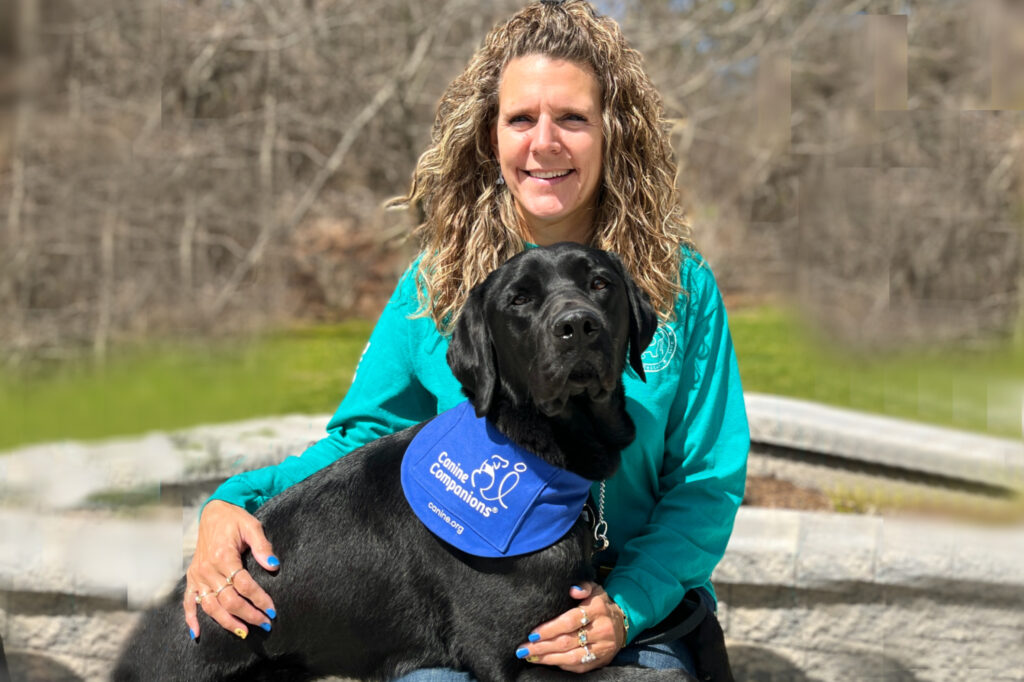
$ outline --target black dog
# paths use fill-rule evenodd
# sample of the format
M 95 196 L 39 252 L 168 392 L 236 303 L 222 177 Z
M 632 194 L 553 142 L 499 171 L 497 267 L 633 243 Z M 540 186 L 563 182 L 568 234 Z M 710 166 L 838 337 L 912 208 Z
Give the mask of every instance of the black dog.
M 589 528 L 580 519 L 548 548 L 516 556 L 488 558 L 467 554 L 433 535 L 409 508 L 399 476 L 404 452 L 427 422 L 368 444 L 273 499 L 256 513 L 278 555 L 286 558 L 286 569 L 270 576 L 248 555 L 244 567 L 273 595 L 279 615 L 270 634 L 254 627 L 243 642 L 203 615 L 202 636 L 194 643 L 185 636 L 181 608 L 184 580 L 163 605 L 144 615 L 114 674 L 114 680 L 307 680 L 326 675 L 385 680 L 425 666 L 467 669 L 481 682 L 569 675 L 516 660 L 513 652 L 534 627 L 574 607 L 568 586 L 591 579 Z M 528 251 L 509 260 L 470 292 L 449 346 L 448 362 L 474 408 L 505 436 L 547 462 L 591 480 L 607 479 L 619 465 L 620 450 L 634 440 L 634 426 L 626 411 L 621 377 L 626 361 L 643 377 L 641 355 L 656 329 L 656 318 L 647 300 L 612 254 L 577 245 L 564 244 Z M 629 679 L 627 668 L 608 669 L 606 679 Z M 655 679 L 691 679 L 678 670 L 669 677 L 655 672 Z

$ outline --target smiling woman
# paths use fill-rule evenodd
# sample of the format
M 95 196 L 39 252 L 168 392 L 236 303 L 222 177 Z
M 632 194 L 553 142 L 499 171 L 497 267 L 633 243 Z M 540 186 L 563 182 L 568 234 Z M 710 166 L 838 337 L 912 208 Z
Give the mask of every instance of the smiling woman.
M 400 280 L 371 337 L 351 389 L 328 426 L 328 436 L 280 465 L 230 478 L 205 506 L 182 607 L 193 638 L 200 635 L 199 610 L 243 639 L 253 625 L 270 633 L 276 612 L 273 597 L 242 568 L 241 555 L 248 550 L 265 570 L 287 572 L 291 556 L 278 557 L 252 512 L 278 494 L 374 439 L 443 416 L 476 392 L 457 371 L 463 356 L 491 357 L 494 347 L 465 345 L 447 356 L 451 331 L 473 317 L 468 294 L 508 259 L 534 246 L 569 240 L 613 252 L 661 324 L 628 344 L 631 372 L 616 378 L 637 438 L 622 450 L 619 471 L 591 487 L 600 508 L 603 548 L 592 560 L 598 580 L 563 586 L 575 607 L 521 633 L 522 642 L 507 641 L 509 661 L 581 672 L 618 665 L 685 670 L 707 679 L 731 680 L 709 576 L 723 555 L 743 492 L 749 435 L 737 365 L 721 297 L 707 264 L 693 248 L 675 188 L 676 166 L 659 96 L 617 24 L 581 0 L 543 0 L 530 4 L 491 31 L 465 69 L 441 96 L 428 148 L 419 159 L 407 194 L 390 202 L 420 215 L 421 255 Z M 599 367 L 582 363 L 562 378 L 567 391 L 523 411 L 553 418 L 582 394 L 597 402 L 613 391 L 593 383 Z M 586 310 L 577 307 L 543 330 L 544 340 L 570 345 L 577 354 L 597 343 Z M 527 277 L 499 299 L 505 331 L 518 339 L 533 334 L 510 321 L 519 312 L 550 307 Z M 537 586 L 497 582 L 489 597 L 495 606 L 512 603 Z M 441 669 L 395 670 L 410 680 L 469 680 L 468 672 Z M 614 288 L 615 278 L 599 274 L 585 288 L 595 298 Z M 540 352 L 516 371 L 541 376 L 548 365 Z M 568 260 L 542 278 L 552 282 L 574 266 Z M 457 614 L 451 614 L 450 630 L 471 627 Z M 412 624 L 427 616 L 413 611 L 407 619 Z M 388 606 L 406 614 L 407 603 Z
M 589 242 L 591 236 L 602 169 L 602 130 L 600 86 L 590 70 L 570 61 L 551 59 L 543 55 L 530 55 L 513 60 L 505 67 L 499 91 L 499 110 L 492 134 L 492 147 L 530 241 L 540 245 L 548 245 L 561 241 Z

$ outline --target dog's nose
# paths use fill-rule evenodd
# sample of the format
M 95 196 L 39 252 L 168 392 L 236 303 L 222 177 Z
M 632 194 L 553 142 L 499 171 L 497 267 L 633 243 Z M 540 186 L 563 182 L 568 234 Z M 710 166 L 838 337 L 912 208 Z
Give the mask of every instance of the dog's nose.
M 552 328 L 554 335 L 561 341 L 574 344 L 581 343 L 591 339 L 601 331 L 601 324 L 596 315 L 586 310 L 572 310 L 558 317 Z

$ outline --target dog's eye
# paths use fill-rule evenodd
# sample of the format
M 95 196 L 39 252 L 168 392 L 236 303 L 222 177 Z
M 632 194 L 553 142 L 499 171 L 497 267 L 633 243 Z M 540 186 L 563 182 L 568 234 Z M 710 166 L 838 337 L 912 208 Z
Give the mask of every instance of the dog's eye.
M 608 281 L 601 277 L 595 277 L 592 281 L 590 286 L 592 290 L 601 290 L 605 289 L 608 285 Z
M 514 306 L 520 306 L 525 304 L 531 301 L 529 297 L 523 294 L 517 294 L 510 299 L 510 304 Z

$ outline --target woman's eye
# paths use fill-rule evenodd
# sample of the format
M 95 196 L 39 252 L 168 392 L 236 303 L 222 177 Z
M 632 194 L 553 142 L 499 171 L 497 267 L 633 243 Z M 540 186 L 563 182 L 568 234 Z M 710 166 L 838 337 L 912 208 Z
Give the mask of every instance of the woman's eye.
M 527 296 L 522 294 L 518 294 L 513 297 L 510 302 L 512 306 L 520 306 L 525 304 L 529 302 L 530 298 Z
M 605 289 L 608 285 L 608 281 L 603 278 L 599 277 L 595 277 L 592 281 L 590 286 L 592 290 L 601 290 Z

